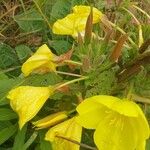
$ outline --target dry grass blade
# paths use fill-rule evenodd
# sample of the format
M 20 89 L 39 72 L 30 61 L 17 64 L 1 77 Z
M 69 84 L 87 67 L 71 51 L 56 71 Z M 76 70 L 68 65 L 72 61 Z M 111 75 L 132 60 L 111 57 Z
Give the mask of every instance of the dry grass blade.
M 110 57 L 110 60 L 114 62 L 118 62 L 118 58 L 119 58 L 121 54 L 121 50 L 122 50 L 124 44 L 128 38 L 128 35 L 126 34 L 124 35 L 122 35 L 117 42 L 117 43 L 114 48 Z

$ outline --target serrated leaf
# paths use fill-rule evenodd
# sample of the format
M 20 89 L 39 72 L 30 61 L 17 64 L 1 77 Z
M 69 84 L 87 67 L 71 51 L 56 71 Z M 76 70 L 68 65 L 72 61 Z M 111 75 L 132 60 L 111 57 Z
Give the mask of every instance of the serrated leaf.
M 16 113 L 11 110 L 12 109 L 4 108 L 0 108 L 0 121 L 12 120 L 13 119 L 17 118 L 17 117 Z
M 45 24 L 42 17 L 39 13 L 39 11 L 38 13 L 35 9 L 31 9 L 27 11 L 26 12 L 21 14 L 14 17 L 15 21 L 17 22 L 21 29 L 22 29 L 26 32 L 38 31 L 42 30 L 45 26 Z
M 25 137 L 27 129 L 27 128 L 26 124 L 22 129 L 23 130 L 18 130 L 18 132 L 16 136 L 15 137 L 14 144 L 12 150 L 24 150 L 26 149 L 23 149 L 24 141 L 25 141 Z
M 17 130 L 17 125 L 12 125 L 8 127 L 1 130 L 0 133 L 0 145 L 9 139 Z

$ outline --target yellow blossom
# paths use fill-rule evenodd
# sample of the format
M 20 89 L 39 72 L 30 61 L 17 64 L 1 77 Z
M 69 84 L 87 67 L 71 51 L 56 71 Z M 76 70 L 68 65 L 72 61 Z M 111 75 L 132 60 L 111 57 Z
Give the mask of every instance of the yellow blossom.
M 51 51 L 46 44 L 45 44 L 41 46 L 22 66 L 22 72 L 23 72 L 25 76 L 27 76 L 31 73 L 34 72 L 43 73 L 52 71 L 56 71 L 57 64 L 55 63 L 54 62 L 54 58 L 56 57 Z
M 45 128 L 50 127 L 59 123 L 63 121 L 68 117 L 66 112 L 57 112 L 59 113 L 55 113 L 48 116 L 42 119 L 35 122 L 33 122 L 33 125 L 39 129 L 41 129 Z
M 24 125 L 24 124 L 33 118 L 39 111 L 49 97 L 49 96 L 53 94 L 54 89 L 51 87 L 42 87 L 24 86 L 20 86 L 14 89 L 13 89 L 8 93 L 7 98 L 10 99 L 10 104 L 13 110 L 18 114 L 19 118 L 19 124 L 20 130 Z
M 74 37 L 77 37 L 78 35 L 78 33 L 83 34 L 84 34 L 86 25 L 87 19 L 90 13 L 91 9 L 91 7 L 90 6 L 78 5 L 80 6 L 75 6 L 73 7 L 73 11 L 72 13 L 67 15 L 65 18 L 61 19 L 59 19 L 54 23 L 53 28 L 53 33 L 57 34 L 66 35 L 70 35 Z M 93 24 L 98 23 L 100 20 L 102 16 L 102 14 L 97 8 L 93 8 Z
M 99 150 L 104 150 L 145 150 L 145 143 L 147 138 L 148 140 L 150 133 L 150 131 L 148 123 L 140 107 L 135 103 L 131 101 L 124 99 L 122 100 L 112 96 L 100 95 L 98 96 L 94 96 L 90 98 L 85 99 L 77 108 L 77 113 L 78 111 L 79 115 L 76 120 L 79 123 L 84 127 L 90 129 L 96 129 L 94 135 L 94 140 Z
M 79 142 L 81 141 L 82 127 L 75 121 L 75 117 L 73 118 L 72 118 L 57 125 L 49 129 L 49 130 L 46 134 L 45 140 L 47 140 L 51 142 L 52 144 L 53 150 L 79 150 L 79 145 L 75 144 L 76 143 L 70 142 L 72 141 L 76 141 Z M 72 140 L 70 141 L 68 141 L 70 140 L 66 140 L 68 139 Z

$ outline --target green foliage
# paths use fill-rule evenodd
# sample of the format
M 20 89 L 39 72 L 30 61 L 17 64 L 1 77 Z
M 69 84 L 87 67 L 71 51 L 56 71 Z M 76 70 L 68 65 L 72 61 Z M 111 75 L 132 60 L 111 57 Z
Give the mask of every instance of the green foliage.
M 3 43 L 0 43 L 0 67 L 1 69 L 5 69 L 10 67 L 18 65 L 19 62 L 16 54 L 15 50 L 8 45 Z
M 27 126 L 24 126 L 22 130 L 17 129 L 19 130 L 18 131 L 15 137 L 13 146 L 12 150 L 22 150 L 20 149 L 24 150 L 26 149 L 23 149 L 23 146 L 25 142 L 25 137 L 27 129 Z
M 150 140 L 148 140 L 147 143 L 146 150 L 149 150 L 150 148 Z
M 15 114 L 11 109 L 5 108 L 0 108 L 0 121 L 12 120 L 13 119 L 17 118 L 16 112 Z
M 39 150 L 52 150 L 50 142 L 44 140 L 45 134 L 47 132 L 43 131 L 40 131 L 39 133 L 40 139 L 40 143 L 39 141 L 40 147 L 39 145 Z
M 44 21 L 43 23 L 43 19 L 42 17 L 37 10 L 32 8 L 32 9 L 29 10 L 25 12 L 14 17 L 15 20 L 18 24 L 21 29 L 26 32 L 36 32 L 41 30 L 44 29 L 45 25 Z
M 71 49 L 71 43 L 68 42 L 70 41 L 62 40 L 54 40 L 49 44 L 57 51 L 55 52 L 59 55 L 64 53 Z
M 27 59 L 25 58 L 29 58 L 27 57 L 31 56 L 32 52 L 30 48 L 28 46 L 24 45 L 17 45 L 15 48 L 15 50 L 20 61 L 23 62 Z
M 0 131 L 0 145 L 10 138 L 17 130 L 17 125 L 10 125 L 10 126 L 5 128 Z
M 6 96 L 11 89 L 15 86 L 20 83 L 21 79 L 17 78 L 15 79 L 6 79 L 0 80 L 0 90 L 1 88 L 0 97 L 0 105 L 4 105 L 9 103 L 8 102 L 6 98 Z
M 107 70 L 103 72 L 99 73 L 99 74 L 98 76 L 97 71 L 96 69 L 95 73 L 92 74 L 92 76 L 89 81 L 87 81 L 88 83 L 87 86 L 88 84 L 87 88 L 86 97 L 90 97 L 94 95 L 103 95 L 101 94 L 107 95 L 111 95 L 112 91 L 115 86 L 116 82 L 115 71 L 112 69 L 108 69 L 110 70 Z M 98 78 L 95 78 L 96 77 Z
M 144 97 L 150 97 L 150 78 L 148 77 L 147 76 L 147 72 L 146 74 L 145 70 L 144 70 L 140 72 L 135 79 L 135 93 L 136 93 Z
M 60 19 L 67 15 L 67 14 L 71 12 L 71 8 L 76 5 L 84 4 L 85 2 L 85 0 L 70 0 L 72 1 L 68 0 L 57 0 L 54 4 L 52 8 L 51 15 L 51 21 L 53 22 L 57 20 L 58 19 Z
M 44 86 L 53 85 L 59 82 L 61 82 L 61 78 L 60 76 L 55 74 L 56 73 L 49 73 L 42 75 L 43 76 L 36 74 L 31 76 L 27 78 L 23 79 L 23 81 L 21 85 L 25 85 L 36 86 Z

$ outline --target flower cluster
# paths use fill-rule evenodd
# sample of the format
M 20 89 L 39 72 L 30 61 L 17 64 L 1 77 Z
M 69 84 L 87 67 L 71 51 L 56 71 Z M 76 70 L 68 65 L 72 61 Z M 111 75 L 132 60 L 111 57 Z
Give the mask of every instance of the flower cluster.
M 99 96 L 94 96 L 90 98 L 85 99 L 77 108 L 77 113 L 78 111 L 79 115 L 76 120 L 76 121 L 84 127 L 88 129 L 96 129 L 94 135 L 94 140 L 97 146 L 100 150 L 145 150 L 145 147 L 146 139 L 148 139 L 150 135 L 150 131 L 148 123 L 142 111 L 139 106 L 135 103 L 131 101 L 124 99 L 122 100 L 118 98 L 112 96 L 102 95 L 97 95 Z
M 44 118 L 39 120 L 32 123 L 36 129 L 50 128 L 46 134 L 45 137 L 46 140 L 51 142 L 54 150 L 79 150 L 80 148 L 79 144 L 76 143 L 81 143 L 82 127 L 89 129 L 95 129 L 94 136 L 94 140 L 97 147 L 101 150 L 145 150 L 145 145 L 146 141 L 149 137 L 150 131 L 148 123 L 140 107 L 135 103 L 126 99 L 120 99 L 116 97 L 105 95 L 98 95 L 86 99 L 81 102 L 76 109 L 79 114 L 68 119 L 68 113 L 65 111 L 52 114 Z M 20 86 L 13 89 L 8 93 L 7 97 L 10 101 L 10 104 L 13 110 L 18 114 L 19 118 L 19 128 L 22 129 L 25 124 L 34 118 L 43 106 L 47 100 L 51 97 L 58 88 L 64 86 L 52 86 L 50 85 L 46 87 Z M 65 53 L 62 58 L 62 56 L 57 56 L 50 50 L 46 44 L 43 44 L 22 66 L 22 71 L 25 77 L 33 73 L 37 73 L 42 74 L 49 72 L 53 72 L 57 73 L 56 68 L 62 65 L 66 59 L 70 58 L 70 52 L 68 57 Z M 84 36 L 87 19 L 91 11 L 91 6 L 80 6 L 82 5 L 73 7 L 72 13 L 66 16 L 65 18 L 57 20 L 54 24 L 52 29 L 54 34 L 70 35 L 74 37 L 77 37 L 79 33 Z M 93 17 L 92 24 L 98 23 L 103 15 L 97 8 L 92 8 Z M 78 81 L 83 80 L 80 78 L 74 81 Z M 74 82 L 70 81 L 69 84 Z

